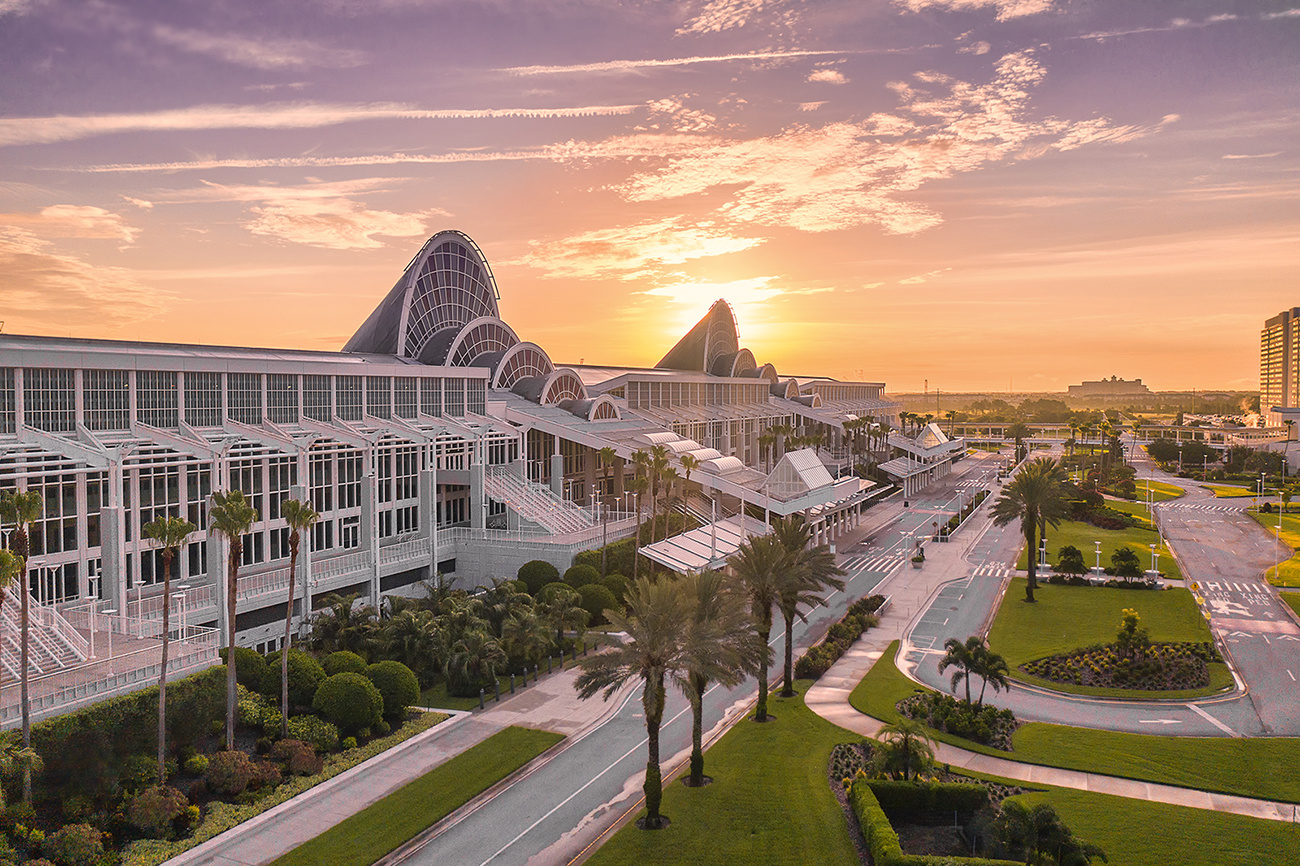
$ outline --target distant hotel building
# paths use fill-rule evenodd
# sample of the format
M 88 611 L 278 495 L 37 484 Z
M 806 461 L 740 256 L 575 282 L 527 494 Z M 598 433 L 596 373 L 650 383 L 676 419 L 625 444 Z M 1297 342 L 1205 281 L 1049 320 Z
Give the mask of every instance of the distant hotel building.
M 293 613 L 299 623 L 331 593 L 355 594 L 375 605 L 386 594 L 417 594 L 420 582 L 441 571 L 470 586 L 513 575 L 524 561 L 543 558 L 566 568 L 576 552 L 630 535 L 637 525 L 632 456 L 659 446 L 684 476 L 683 456 L 694 456 L 684 507 L 703 520 L 730 518 L 741 533 L 765 530 L 753 515 L 803 514 L 820 542 L 831 542 L 855 523 L 870 500 L 890 489 L 846 474 L 854 455 L 846 424 L 860 418 L 897 425 L 899 405 L 885 398 L 883 383 L 782 376 L 740 345 L 732 309 L 722 300 L 653 368 L 555 365 L 541 346 L 520 340 L 498 314 L 498 291 L 489 264 L 473 240 L 449 230 L 430 238 L 341 353 L 0 335 L 0 489 L 39 490 L 44 514 L 32 524 L 29 587 L 39 619 L 67 615 L 38 675 L 50 675 L 95 655 L 92 633 L 110 620 L 137 639 L 155 635 L 163 604 L 161 555 L 140 529 L 158 515 L 183 515 L 199 527 L 174 562 L 172 606 L 185 626 L 212 629 L 235 618 L 238 643 L 266 649 L 279 643 L 290 589 L 288 529 L 279 509 L 286 498 L 308 500 L 322 518 L 305 537 Z M 226 609 L 227 546 L 206 523 L 212 491 L 242 489 L 258 513 L 243 546 L 236 611 Z M 892 476 L 909 493 L 941 476 L 965 443 L 894 443 L 907 458 Z M 0 609 L 3 677 L 15 677 L 16 591 Z M 694 568 L 721 562 L 712 534 Z M 785 449 L 787 436 L 820 437 L 816 448 Z M 0 706 L 0 723 L 12 724 L 12 706 Z
M 1260 374 L 1260 408 L 1262 413 L 1267 413 L 1275 407 L 1280 408 L 1297 406 L 1296 390 L 1300 375 L 1300 306 L 1282 312 L 1266 320 L 1261 335 Z
M 1074 397 L 1114 396 L 1128 396 L 1147 395 L 1151 393 L 1149 388 L 1143 384 L 1141 378 L 1129 381 L 1112 376 L 1109 380 L 1085 381 L 1079 385 L 1069 385 L 1068 395 Z

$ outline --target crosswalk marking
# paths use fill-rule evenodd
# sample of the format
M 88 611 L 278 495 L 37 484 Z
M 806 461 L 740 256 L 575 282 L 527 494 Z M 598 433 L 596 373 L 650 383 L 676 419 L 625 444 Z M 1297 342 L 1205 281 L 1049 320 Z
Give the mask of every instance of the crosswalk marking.
M 974 570 L 973 577 L 985 577 L 1002 578 L 1012 573 L 1013 570 L 1010 567 L 1002 565 L 981 565 Z
M 901 553 L 892 553 L 873 556 L 863 555 L 857 555 L 846 560 L 842 565 L 846 570 L 855 571 L 887 572 L 892 570 L 902 563 L 903 557 Z
M 1171 509 L 1194 510 L 1223 513 L 1238 513 L 1248 506 L 1244 504 L 1240 506 L 1218 505 L 1212 505 L 1188 503 L 1163 503 L 1156 506 L 1157 510 Z

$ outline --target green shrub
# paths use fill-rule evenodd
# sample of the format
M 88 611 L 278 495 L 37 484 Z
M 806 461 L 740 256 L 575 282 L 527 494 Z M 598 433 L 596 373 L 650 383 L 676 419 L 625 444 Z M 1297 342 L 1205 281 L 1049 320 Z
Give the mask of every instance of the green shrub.
M 316 690 L 326 678 L 325 670 L 313 657 L 297 649 L 290 649 L 289 654 L 289 700 L 291 709 L 297 707 L 305 708 L 311 707 Z M 279 706 L 282 682 L 279 652 L 268 655 L 268 663 L 260 685 L 260 692 L 275 706 Z
M 171 834 L 174 820 L 183 814 L 189 805 L 188 798 L 178 790 L 169 786 L 160 786 L 156 785 L 145 789 L 132 798 L 126 813 L 127 822 L 146 836 L 153 838 L 168 838 Z
M 628 584 L 628 579 L 620 574 L 610 574 L 600 580 L 600 584 L 608 588 L 619 604 L 623 604 Z
M 600 573 L 595 567 L 584 564 L 577 564 L 569 568 L 564 574 L 563 581 L 570 586 L 577 589 L 587 585 L 600 583 Z
M 518 579 L 526 585 L 528 593 L 536 597 L 541 588 L 549 583 L 558 581 L 560 576 L 557 568 L 552 564 L 543 560 L 534 560 L 523 564 L 517 573 Z
M 416 703 L 420 697 L 419 683 L 411 669 L 401 662 L 389 660 L 369 665 L 365 670 L 365 675 L 375 686 L 383 698 L 383 715 L 392 719 L 403 718 L 408 708 Z
M 950 783 L 883 780 L 871 780 L 869 784 L 881 808 L 887 811 L 974 812 L 989 803 L 988 790 L 982 785 L 970 783 Z
M 275 744 L 270 754 L 271 759 L 284 767 L 286 773 L 290 775 L 309 776 L 320 772 L 324 763 L 311 745 L 300 740 L 286 739 Z
M 87 824 L 71 824 L 63 827 L 52 835 L 45 843 L 45 852 L 62 866 L 98 866 L 105 853 L 102 834 L 97 828 Z
M 62 818 L 64 823 L 82 823 L 94 812 L 94 803 L 92 799 L 84 795 L 74 795 L 64 799 L 60 805 Z
M 342 739 L 341 747 L 344 751 L 357 748 L 358 743 L 356 737 L 349 736 Z
M 335 725 L 314 715 L 303 715 L 289 718 L 289 737 L 309 743 L 320 753 L 328 753 L 336 751 L 339 747 L 339 730 Z
M 262 695 L 251 691 L 242 686 L 237 686 L 237 694 L 236 717 L 237 723 L 246 727 L 262 728 L 264 712 L 272 706 Z
M 344 650 L 331 653 L 324 658 L 321 663 L 327 677 L 339 673 L 349 672 L 362 674 L 366 673 L 367 663 L 363 658 L 355 653 Z
M 385 736 L 391 732 L 392 728 L 390 724 L 386 720 L 382 719 L 372 727 L 373 734 L 376 736 Z
M 921 855 L 908 855 L 903 852 L 897 835 L 872 789 L 878 783 L 874 781 L 869 782 L 861 775 L 853 781 L 848 796 L 850 805 L 858 821 L 873 862 L 879 866 L 947 866 L 951 864 L 965 866 L 1017 866 L 1010 861 L 981 858 L 950 858 Z
M 618 602 L 608 588 L 597 583 L 584 585 L 578 588 L 582 606 L 589 616 L 589 624 L 596 625 L 606 622 L 603 612 L 608 609 L 617 610 L 621 609 Z
M 186 759 L 183 766 L 186 773 L 192 775 L 202 775 L 206 773 L 208 767 L 209 761 L 205 755 L 200 754 L 196 754 Z
M 133 755 L 124 761 L 118 775 L 119 783 L 127 793 L 134 793 L 156 783 L 158 776 L 158 767 L 156 758 L 146 755 Z
M 370 680 L 360 674 L 342 673 L 327 678 L 320 686 L 313 701 L 313 709 L 325 718 L 334 723 L 342 730 L 352 732 L 368 727 L 382 718 L 384 707 L 382 694 Z
M 251 789 L 270 788 L 281 783 L 283 777 L 279 765 L 268 761 L 253 763 L 255 772 L 249 786 Z
M 254 650 L 250 648 L 237 646 L 234 650 L 235 655 L 236 677 L 237 683 L 253 690 L 257 690 L 267 667 L 266 659 Z M 229 648 L 224 647 L 218 651 L 223 664 L 228 660 Z
M 241 751 L 222 751 L 210 757 L 207 775 L 207 784 L 212 791 L 229 796 L 236 796 L 243 792 L 257 775 L 257 769 L 248 755 Z
M 549 601 L 553 600 L 554 594 L 561 591 L 571 592 L 576 591 L 567 584 L 560 581 L 545 584 L 536 596 L 539 601 Z

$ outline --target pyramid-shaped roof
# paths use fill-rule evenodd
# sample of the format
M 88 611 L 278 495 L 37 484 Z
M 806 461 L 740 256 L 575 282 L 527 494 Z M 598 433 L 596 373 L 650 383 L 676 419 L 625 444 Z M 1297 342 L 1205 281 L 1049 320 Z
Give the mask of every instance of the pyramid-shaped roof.
M 801 449 L 784 455 L 770 474 L 763 486 L 770 496 L 784 500 L 798 498 L 814 490 L 833 484 L 834 480 L 814 451 L 810 449 Z

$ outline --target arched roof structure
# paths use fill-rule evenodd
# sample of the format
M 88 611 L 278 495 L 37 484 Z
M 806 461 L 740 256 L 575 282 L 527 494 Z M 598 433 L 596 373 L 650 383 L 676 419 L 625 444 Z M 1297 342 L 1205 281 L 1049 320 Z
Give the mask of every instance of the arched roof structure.
M 558 403 L 559 407 L 582 419 L 589 421 L 620 420 L 621 416 L 616 403 L 607 395 L 601 395 L 594 398 L 579 400 L 565 400 Z
M 503 356 L 505 352 L 520 343 L 519 339 L 512 329 L 498 318 L 485 316 L 472 320 L 460 328 L 448 348 L 444 359 L 440 362 L 450 366 L 485 366 L 476 362 L 485 356 L 496 354 Z
M 588 396 L 585 386 L 578 374 L 569 368 L 558 368 L 547 377 L 539 402 L 544 405 L 556 405 L 565 400 L 585 400 Z
M 442 363 L 443 359 L 427 360 L 430 344 L 446 346 L 463 326 L 478 318 L 499 316 L 497 285 L 486 258 L 471 238 L 459 231 L 447 230 L 432 236 L 407 266 L 402 276 L 344 347 L 345 352 L 384 354 L 421 360 L 427 363 Z
M 493 389 L 509 390 L 515 383 L 524 378 L 549 375 L 555 368 L 546 352 L 534 343 L 528 342 L 520 342 L 506 351 L 496 366 L 496 370 L 492 383 Z
M 712 372 L 715 364 L 721 357 L 733 355 L 739 351 L 737 327 L 733 311 L 727 301 L 720 299 L 711 306 L 708 313 L 656 364 L 656 368 L 701 372 Z

